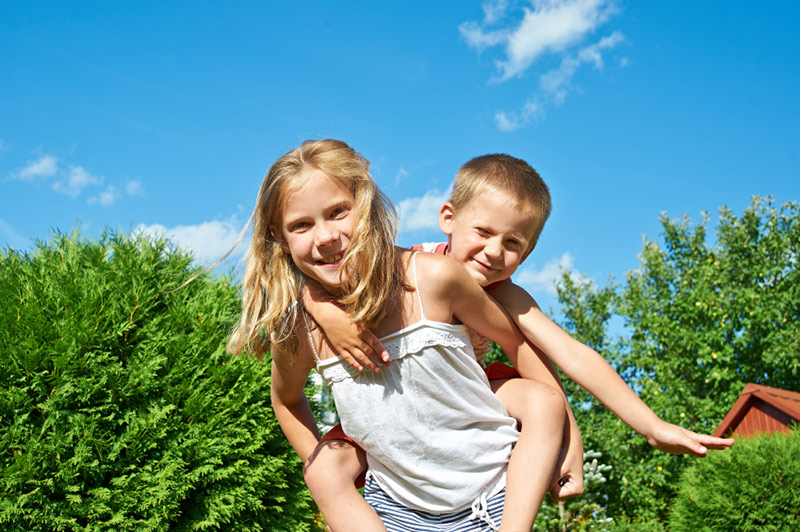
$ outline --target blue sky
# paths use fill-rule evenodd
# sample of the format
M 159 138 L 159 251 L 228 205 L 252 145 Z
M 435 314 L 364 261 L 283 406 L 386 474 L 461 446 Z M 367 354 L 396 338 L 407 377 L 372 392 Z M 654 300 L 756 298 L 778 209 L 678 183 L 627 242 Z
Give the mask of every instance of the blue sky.
M 659 238 L 659 214 L 699 216 L 725 204 L 738 213 L 749 204 L 751 195 L 773 195 L 777 204 L 800 198 L 800 43 L 797 36 L 800 8 L 796 2 L 644 2 L 596 0 L 385 2 L 3 2 L 0 7 L 0 244 L 26 250 L 56 229 L 68 231 L 80 224 L 86 234 L 95 235 L 104 229 L 165 231 L 204 262 L 225 252 L 248 217 L 264 173 L 277 157 L 306 138 L 336 137 L 348 142 L 373 162 L 373 177 L 402 210 L 401 244 L 440 239 L 435 216 L 458 167 L 473 156 L 500 151 L 525 159 L 539 171 L 551 188 L 555 207 L 538 246 L 516 276 L 546 307 L 555 305 L 551 284 L 560 264 L 602 283 L 637 266 L 643 236 Z

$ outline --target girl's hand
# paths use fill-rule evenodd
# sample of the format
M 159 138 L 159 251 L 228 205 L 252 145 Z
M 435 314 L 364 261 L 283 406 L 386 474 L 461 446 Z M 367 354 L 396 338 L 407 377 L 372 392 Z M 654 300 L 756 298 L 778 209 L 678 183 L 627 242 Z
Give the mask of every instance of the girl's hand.
M 323 329 L 331 347 L 349 364 L 360 372 L 365 366 L 378 374 L 381 365 L 388 367 L 390 363 L 390 357 L 382 344 L 372 331 L 361 324 L 355 323 L 349 320 L 339 320 L 335 323 L 331 323 Z
M 699 434 L 676 425 L 668 423 L 662 421 L 647 439 L 652 446 L 659 450 L 673 454 L 688 454 L 699 457 L 704 457 L 709 449 L 723 449 L 732 446 L 735 440 L 728 438 L 719 438 L 707 435 Z

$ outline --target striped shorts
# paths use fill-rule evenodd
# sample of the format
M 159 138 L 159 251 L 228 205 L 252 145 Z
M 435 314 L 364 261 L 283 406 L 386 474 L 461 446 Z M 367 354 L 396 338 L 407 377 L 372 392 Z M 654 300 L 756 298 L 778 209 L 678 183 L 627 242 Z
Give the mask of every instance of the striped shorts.
M 390 498 L 379 486 L 373 477 L 368 473 L 364 490 L 364 498 L 377 513 L 389 532 L 488 532 L 497 530 L 500 524 L 504 503 L 505 489 L 487 499 L 483 499 L 482 503 L 471 508 L 454 512 L 439 514 L 421 511 L 408 508 Z

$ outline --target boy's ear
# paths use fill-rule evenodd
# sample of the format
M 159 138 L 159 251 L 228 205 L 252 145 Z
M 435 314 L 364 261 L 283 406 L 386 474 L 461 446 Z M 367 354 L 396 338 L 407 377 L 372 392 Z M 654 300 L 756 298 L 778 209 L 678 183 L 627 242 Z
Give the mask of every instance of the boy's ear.
M 283 238 L 281 234 L 274 225 L 270 225 L 269 229 L 271 236 L 280 246 L 285 253 L 290 254 L 288 246 Z
M 441 208 L 439 212 L 439 226 L 442 232 L 449 236 L 452 234 L 455 213 L 453 205 L 449 202 L 446 202 Z

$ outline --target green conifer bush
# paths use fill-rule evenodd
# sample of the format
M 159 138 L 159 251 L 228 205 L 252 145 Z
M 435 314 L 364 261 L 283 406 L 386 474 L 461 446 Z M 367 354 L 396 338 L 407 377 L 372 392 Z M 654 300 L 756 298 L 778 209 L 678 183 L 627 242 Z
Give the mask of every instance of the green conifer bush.
M 748 439 L 738 439 L 735 445 L 728 450 L 711 453 L 704 460 L 695 462 L 683 472 L 676 497 L 670 507 L 669 530 L 676 532 L 726 531 L 755 532 L 800 531 L 800 435 L 796 430 L 789 434 L 780 433 Z
M 166 293 L 191 274 L 190 258 L 162 241 L 107 232 L 94 241 L 58 233 L 28 254 L 6 249 L 0 254 L 0 530 L 142 530 L 308 530 L 315 513 L 302 478 L 299 462 L 280 431 L 269 403 L 269 361 L 225 354 L 224 344 L 240 306 L 237 286 L 228 278 L 203 276 L 178 292 Z

